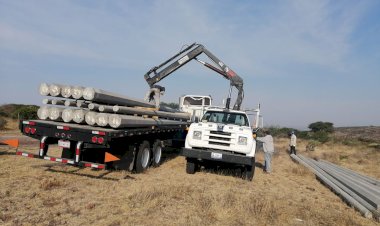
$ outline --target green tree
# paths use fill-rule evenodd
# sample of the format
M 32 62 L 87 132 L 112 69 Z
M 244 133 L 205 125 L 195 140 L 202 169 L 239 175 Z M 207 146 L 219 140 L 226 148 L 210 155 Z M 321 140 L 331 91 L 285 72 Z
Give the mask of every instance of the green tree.
M 329 134 L 333 132 L 334 130 L 333 123 L 329 122 L 326 122 L 318 121 L 313 123 L 312 123 L 307 127 L 311 130 L 310 134 L 310 138 L 321 143 L 324 143 L 330 140 Z
M 7 123 L 7 121 L 2 117 L 0 117 L 0 130 L 5 129 L 5 127 Z
M 323 132 L 330 133 L 334 131 L 333 123 L 329 122 L 325 122 L 320 121 L 312 123 L 307 127 L 313 132 Z
M 37 114 L 38 106 L 28 105 L 26 105 L 19 108 L 12 114 L 12 118 L 17 119 L 26 119 L 24 120 L 33 119 L 37 119 Z

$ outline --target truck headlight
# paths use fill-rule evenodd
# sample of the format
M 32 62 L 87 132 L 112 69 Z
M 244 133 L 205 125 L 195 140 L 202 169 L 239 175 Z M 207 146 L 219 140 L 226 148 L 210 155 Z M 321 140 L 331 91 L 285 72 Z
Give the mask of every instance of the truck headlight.
M 247 145 L 247 137 L 241 136 L 239 136 L 238 139 L 238 144 L 241 145 Z
M 201 140 L 202 134 L 202 132 L 200 131 L 194 131 L 193 134 L 193 139 L 196 139 Z

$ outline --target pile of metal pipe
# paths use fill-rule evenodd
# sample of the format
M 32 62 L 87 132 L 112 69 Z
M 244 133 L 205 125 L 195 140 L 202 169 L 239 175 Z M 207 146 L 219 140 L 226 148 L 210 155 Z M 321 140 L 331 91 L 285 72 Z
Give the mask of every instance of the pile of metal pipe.
M 155 105 L 148 102 L 138 100 L 102 90 L 87 87 L 42 83 L 38 89 L 41 95 L 54 97 L 52 98 L 47 98 L 42 101 L 44 105 L 37 112 L 38 118 L 45 120 L 61 121 L 69 123 L 87 124 L 92 126 L 96 126 L 118 128 L 147 127 L 157 126 L 180 125 L 186 124 L 190 117 L 189 113 L 178 112 L 173 109 L 156 110 Z
M 313 159 L 305 157 L 301 155 L 296 155 L 292 154 L 291 157 L 298 162 L 313 171 L 316 176 L 325 184 L 344 199 L 348 203 L 360 212 L 364 216 L 368 218 L 373 218 L 378 221 L 380 221 L 380 181 L 376 179 L 360 174 L 352 170 L 347 169 L 323 160 L 317 161 Z

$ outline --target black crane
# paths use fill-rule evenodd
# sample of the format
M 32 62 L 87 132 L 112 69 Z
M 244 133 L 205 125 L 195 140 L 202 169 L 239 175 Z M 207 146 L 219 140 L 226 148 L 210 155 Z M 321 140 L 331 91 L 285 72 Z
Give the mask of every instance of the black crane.
M 194 59 L 203 65 L 223 76 L 226 79 L 230 80 L 230 89 L 229 96 L 227 100 L 226 107 L 229 108 L 231 93 L 231 89 L 233 85 L 238 91 L 238 96 L 233 108 L 235 110 L 240 110 L 241 105 L 244 97 L 243 83 L 243 79 L 202 45 L 200 44 L 194 43 L 179 52 L 169 59 L 159 65 L 152 68 L 143 76 L 151 88 L 156 88 L 161 91 L 165 88 L 156 84 L 169 75 L 192 60 Z M 214 62 L 216 66 L 202 61 L 196 57 L 203 53 Z M 167 66 L 165 65 L 170 64 Z

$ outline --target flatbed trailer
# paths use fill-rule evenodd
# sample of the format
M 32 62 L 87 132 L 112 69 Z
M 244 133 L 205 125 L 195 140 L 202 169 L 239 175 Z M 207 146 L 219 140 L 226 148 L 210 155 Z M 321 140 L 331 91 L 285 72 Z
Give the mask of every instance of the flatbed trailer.
M 21 120 L 19 126 L 20 131 L 25 135 L 40 141 L 38 153 L 34 154 L 29 152 L 17 151 L 16 154 L 25 157 L 36 158 L 84 167 L 90 167 L 100 169 L 119 169 L 133 171 L 139 173 L 144 171 L 150 166 L 156 166 L 160 165 L 163 146 L 176 144 L 182 146 L 181 139 L 185 138 L 187 124 L 179 123 L 178 125 L 162 126 L 116 129 L 69 123 L 40 120 Z M 48 156 L 49 145 L 59 144 L 57 145 L 62 148 L 61 158 Z

